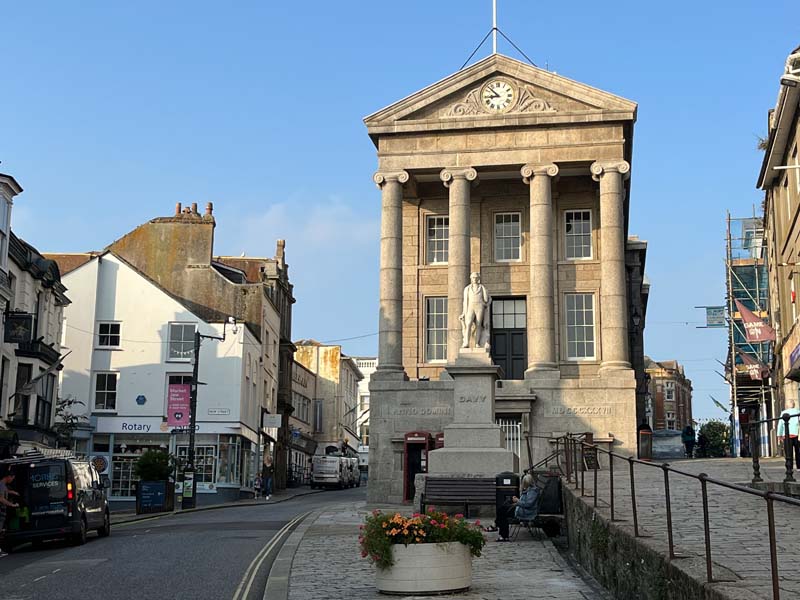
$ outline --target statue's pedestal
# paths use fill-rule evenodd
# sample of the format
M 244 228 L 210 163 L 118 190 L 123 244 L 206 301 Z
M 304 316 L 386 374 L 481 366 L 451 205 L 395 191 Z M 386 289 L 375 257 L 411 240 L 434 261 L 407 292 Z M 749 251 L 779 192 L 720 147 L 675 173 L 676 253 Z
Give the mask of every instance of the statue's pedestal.
M 454 381 L 454 422 L 444 428 L 444 448 L 429 452 L 428 473 L 436 475 L 462 475 L 466 474 L 492 476 L 502 472 L 518 470 L 518 459 L 513 453 L 505 448 L 505 436 L 494 420 L 495 383 L 499 376 L 500 368 L 492 364 L 488 349 L 461 349 L 457 361 L 445 368 Z

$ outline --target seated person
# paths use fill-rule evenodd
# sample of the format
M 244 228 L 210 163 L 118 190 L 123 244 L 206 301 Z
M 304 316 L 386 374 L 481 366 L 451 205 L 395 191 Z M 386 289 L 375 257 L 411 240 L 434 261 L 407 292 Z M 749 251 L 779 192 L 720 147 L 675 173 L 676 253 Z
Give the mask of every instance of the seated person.
M 499 531 L 499 536 L 497 541 L 508 541 L 509 533 L 509 527 L 508 518 L 514 517 L 521 521 L 532 521 L 538 515 L 539 505 L 539 497 L 541 493 L 541 489 L 536 485 L 533 475 L 527 473 L 522 480 L 522 492 L 521 497 L 512 497 L 511 501 L 503 504 L 498 510 L 495 522 Z

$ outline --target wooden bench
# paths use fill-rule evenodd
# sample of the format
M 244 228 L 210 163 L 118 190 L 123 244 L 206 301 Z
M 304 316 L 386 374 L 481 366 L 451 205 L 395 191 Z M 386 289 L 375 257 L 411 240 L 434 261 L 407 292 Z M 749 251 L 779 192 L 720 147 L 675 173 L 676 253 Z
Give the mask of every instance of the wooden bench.
M 424 513 L 427 506 L 460 506 L 464 508 L 464 516 L 469 517 L 470 506 L 490 505 L 495 507 L 496 501 L 495 480 L 491 478 L 464 478 L 432 477 L 428 476 L 425 481 L 425 487 L 420 499 L 420 511 Z

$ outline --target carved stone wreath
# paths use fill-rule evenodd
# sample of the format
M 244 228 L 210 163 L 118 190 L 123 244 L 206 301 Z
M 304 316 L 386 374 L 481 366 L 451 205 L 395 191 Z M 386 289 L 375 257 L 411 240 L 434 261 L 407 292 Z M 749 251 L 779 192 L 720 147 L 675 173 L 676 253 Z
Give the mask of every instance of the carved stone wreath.
M 519 97 L 514 107 L 504 114 L 525 113 L 544 113 L 557 112 L 557 109 L 544 99 L 537 97 L 532 88 L 528 86 L 519 86 Z M 480 101 L 480 87 L 470 90 L 463 101 L 456 103 L 442 111 L 442 116 L 449 117 L 454 117 L 478 115 L 493 115 L 498 114 L 487 110 Z

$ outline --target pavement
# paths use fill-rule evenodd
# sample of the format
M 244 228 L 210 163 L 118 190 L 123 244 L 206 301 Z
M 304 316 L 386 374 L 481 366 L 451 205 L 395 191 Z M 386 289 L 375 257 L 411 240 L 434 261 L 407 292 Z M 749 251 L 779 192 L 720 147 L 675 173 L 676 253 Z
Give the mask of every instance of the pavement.
M 269 501 L 262 498 L 256 499 L 244 499 L 231 502 L 205 505 L 190 509 L 178 509 L 164 513 L 137 514 L 133 511 L 115 511 L 111 504 L 111 513 L 112 524 L 119 524 L 152 519 L 167 515 L 185 514 L 225 508 L 272 505 L 284 502 L 299 497 L 323 492 L 325 490 L 313 490 L 308 486 L 299 486 L 278 491 L 271 495 Z
M 710 529 L 713 579 L 712 588 L 731 598 L 773 599 L 766 501 L 761 498 L 708 484 L 709 524 Z M 670 492 L 673 522 L 675 552 L 681 557 L 674 559 L 677 565 L 686 565 L 688 570 L 701 566 L 698 578 L 705 581 L 705 551 L 701 486 L 698 480 L 673 474 L 670 478 Z M 668 544 L 663 473 L 661 469 L 636 464 L 635 486 L 638 520 L 644 543 L 668 555 Z M 783 600 L 800 598 L 800 571 L 796 568 L 800 553 L 800 507 L 774 502 L 780 593 Z M 705 473 L 711 477 L 734 483 L 746 484 L 752 476 L 752 462 L 748 459 L 696 459 L 670 461 L 671 467 L 694 474 Z M 614 475 L 616 525 L 633 533 L 629 467 L 620 461 L 616 461 Z M 607 469 L 598 472 L 598 507 L 603 516 L 610 516 L 609 473 Z M 767 480 L 782 481 L 784 459 L 761 459 L 761 475 Z M 585 472 L 585 503 L 592 504 L 593 473 Z
M 375 567 L 360 557 L 358 544 L 359 526 L 368 512 L 365 502 L 361 501 L 331 507 L 318 511 L 304 522 L 287 540 L 273 566 L 263 600 L 373 600 L 386 597 L 378 594 L 374 586 Z M 522 530 L 514 543 L 496 543 L 496 533 L 486 533 L 489 540 L 481 557 L 473 559 L 473 585 L 468 592 L 445 597 L 475 600 L 528 600 L 532 598 L 555 600 L 598 600 L 609 597 L 599 586 L 572 566 L 555 547 L 552 541 L 541 534 L 535 538 Z M 410 506 L 377 507 L 410 515 Z M 413 596 L 414 600 L 434 599 L 442 596 Z

